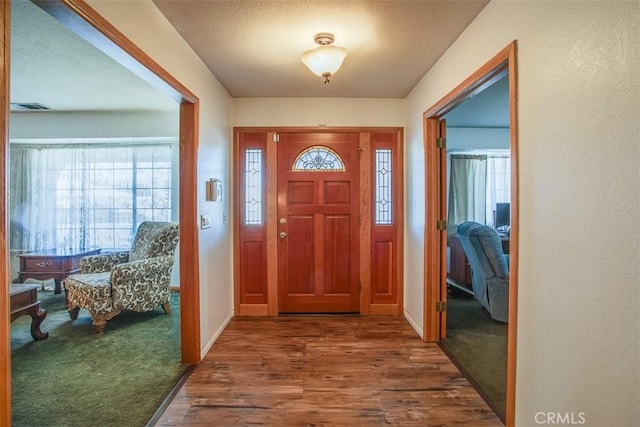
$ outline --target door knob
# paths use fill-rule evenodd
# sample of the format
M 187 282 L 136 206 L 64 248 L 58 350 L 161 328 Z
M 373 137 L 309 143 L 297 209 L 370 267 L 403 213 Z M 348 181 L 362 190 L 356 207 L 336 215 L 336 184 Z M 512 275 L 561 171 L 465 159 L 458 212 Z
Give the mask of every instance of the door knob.
M 287 233 L 285 232 L 281 232 L 279 235 L 281 239 L 283 239 L 287 237 Z

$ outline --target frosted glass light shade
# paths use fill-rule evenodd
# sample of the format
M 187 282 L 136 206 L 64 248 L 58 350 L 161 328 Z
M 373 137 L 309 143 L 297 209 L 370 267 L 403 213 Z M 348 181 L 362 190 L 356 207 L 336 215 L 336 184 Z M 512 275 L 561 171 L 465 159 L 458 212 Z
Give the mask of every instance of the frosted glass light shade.
M 332 45 L 324 45 L 314 49 L 304 52 L 301 59 L 304 64 L 315 74 L 319 76 L 333 75 L 340 67 L 347 54 L 346 48 Z

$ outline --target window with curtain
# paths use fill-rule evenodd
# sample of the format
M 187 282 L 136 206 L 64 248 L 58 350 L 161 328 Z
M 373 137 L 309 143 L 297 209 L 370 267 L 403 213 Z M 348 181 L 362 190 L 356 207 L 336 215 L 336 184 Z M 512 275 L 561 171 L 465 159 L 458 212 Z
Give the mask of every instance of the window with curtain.
M 455 226 L 467 221 L 472 221 L 493 226 L 493 212 L 498 202 L 510 202 L 510 194 L 511 164 L 509 155 L 487 154 L 452 154 L 450 164 L 449 194 L 448 203 L 448 222 L 451 226 L 450 230 L 455 230 Z
M 511 160 L 509 155 L 489 155 L 487 159 L 486 184 L 486 203 L 485 207 L 486 213 L 486 224 L 493 225 L 493 212 L 496 208 L 496 203 L 510 202 L 511 188 Z
M 177 166 L 175 162 L 177 145 L 164 143 L 152 144 L 82 144 L 38 145 L 10 144 L 10 246 L 13 253 L 58 248 L 80 248 L 99 247 L 105 249 L 129 248 L 138 225 L 144 220 L 169 221 L 175 218 L 174 208 L 176 197 Z

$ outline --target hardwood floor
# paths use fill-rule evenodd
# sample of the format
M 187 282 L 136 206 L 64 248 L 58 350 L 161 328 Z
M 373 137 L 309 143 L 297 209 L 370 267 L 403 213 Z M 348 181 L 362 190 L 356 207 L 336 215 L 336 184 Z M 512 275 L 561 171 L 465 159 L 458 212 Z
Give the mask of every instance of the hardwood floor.
M 357 426 L 410 425 L 432 426 L 457 424 L 479 426 L 502 426 L 501 422 L 437 345 L 424 343 L 404 318 L 383 317 L 317 317 L 234 318 L 219 338 L 200 365 L 196 367 L 155 425 L 160 426 L 233 426 L 257 424 L 275 426 Z

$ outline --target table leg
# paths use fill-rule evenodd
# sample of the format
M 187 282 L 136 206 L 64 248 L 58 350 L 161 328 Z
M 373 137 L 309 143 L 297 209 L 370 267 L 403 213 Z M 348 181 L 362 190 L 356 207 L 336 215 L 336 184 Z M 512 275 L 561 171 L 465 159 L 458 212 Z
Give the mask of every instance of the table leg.
M 30 331 L 32 336 L 34 340 L 42 340 L 48 338 L 48 333 L 40 331 L 40 325 L 46 316 L 46 311 L 38 306 L 36 306 L 30 314 L 32 318 L 31 327 Z
M 54 294 L 60 294 L 61 292 L 61 280 L 58 278 L 54 278 L 55 284 Z

